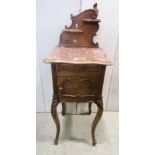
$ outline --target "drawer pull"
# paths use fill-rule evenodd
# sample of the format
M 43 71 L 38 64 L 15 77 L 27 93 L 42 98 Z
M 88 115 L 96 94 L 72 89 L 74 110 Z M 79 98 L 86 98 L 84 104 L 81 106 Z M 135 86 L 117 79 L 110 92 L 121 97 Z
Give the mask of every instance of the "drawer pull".
M 76 71 L 80 71 L 80 67 L 77 66 L 76 69 Z

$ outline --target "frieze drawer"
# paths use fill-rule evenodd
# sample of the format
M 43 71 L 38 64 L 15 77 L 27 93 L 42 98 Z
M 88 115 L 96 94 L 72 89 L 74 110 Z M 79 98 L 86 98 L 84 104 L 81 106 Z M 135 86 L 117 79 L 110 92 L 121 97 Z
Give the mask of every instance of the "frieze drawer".
M 75 64 L 57 64 L 56 68 L 58 72 L 71 72 L 75 73 L 80 72 L 95 72 L 99 71 L 99 66 L 94 64 L 85 65 Z

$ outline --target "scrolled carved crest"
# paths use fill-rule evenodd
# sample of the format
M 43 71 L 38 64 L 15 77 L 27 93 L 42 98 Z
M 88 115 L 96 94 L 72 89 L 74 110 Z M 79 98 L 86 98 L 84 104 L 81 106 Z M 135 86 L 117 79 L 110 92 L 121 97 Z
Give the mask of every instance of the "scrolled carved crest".
M 97 24 L 101 21 L 98 19 L 97 20 L 98 13 L 97 4 L 96 2 L 93 6 L 93 9 L 89 9 L 82 12 L 75 16 L 74 17 L 71 13 L 71 17 L 72 23 L 70 27 L 65 26 L 65 28 L 61 34 L 60 36 L 59 47 L 85 47 L 98 48 L 98 43 L 94 43 L 93 41 L 93 37 L 96 36 L 96 32 L 97 32 L 99 28 L 99 24 Z

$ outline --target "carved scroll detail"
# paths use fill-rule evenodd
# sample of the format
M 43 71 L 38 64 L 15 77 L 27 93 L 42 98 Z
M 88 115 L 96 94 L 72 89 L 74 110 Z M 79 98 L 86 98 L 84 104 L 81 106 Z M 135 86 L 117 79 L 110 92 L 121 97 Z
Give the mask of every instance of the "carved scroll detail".
M 62 83 L 59 87 L 59 95 L 62 97 L 77 97 L 75 98 L 82 97 L 91 97 L 89 96 L 94 97 L 95 95 L 95 81 L 92 79 L 80 79 L 76 78 L 78 79 L 74 78 L 66 78 L 62 80 Z M 92 88 L 86 88 L 84 89 L 88 89 L 85 94 L 83 94 L 85 93 L 81 94 L 81 89 L 79 87 L 80 83 L 82 87 L 83 85 L 83 88 L 89 85 Z M 68 82 L 69 82 L 68 86 L 72 86 L 72 89 L 75 89 L 71 91 L 75 92 L 73 93 L 75 94 L 71 94 L 65 90 Z M 71 81 L 72 83 L 74 85 L 71 85 Z
M 101 21 L 98 19 L 97 20 L 98 13 L 97 4 L 98 3 L 94 4 L 93 9 L 90 9 L 86 10 L 75 16 L 74 17 L 71 13 L 71 17 L 72 23 L 70 27 L 66 26 L 65 27 L 65 28 L 61 34 L 60 36 L 59 47 L 85 47 L 98 48 L 98 43 L 94 43 L 93 40 L 94 37 L 99 28 L 99 24 L 97 24 Z

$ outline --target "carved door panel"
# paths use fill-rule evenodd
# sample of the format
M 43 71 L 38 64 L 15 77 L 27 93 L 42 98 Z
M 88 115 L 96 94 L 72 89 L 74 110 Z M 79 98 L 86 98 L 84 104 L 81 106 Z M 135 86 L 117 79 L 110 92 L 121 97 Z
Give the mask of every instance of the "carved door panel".
M 66 97 L 77 98 L 90 97 L 94 97 L 97 92 L 97 84 L 98 86 L 97 78 L 95 77 L 59 77 L 58 80 L 58 93 L 60 97 Z

